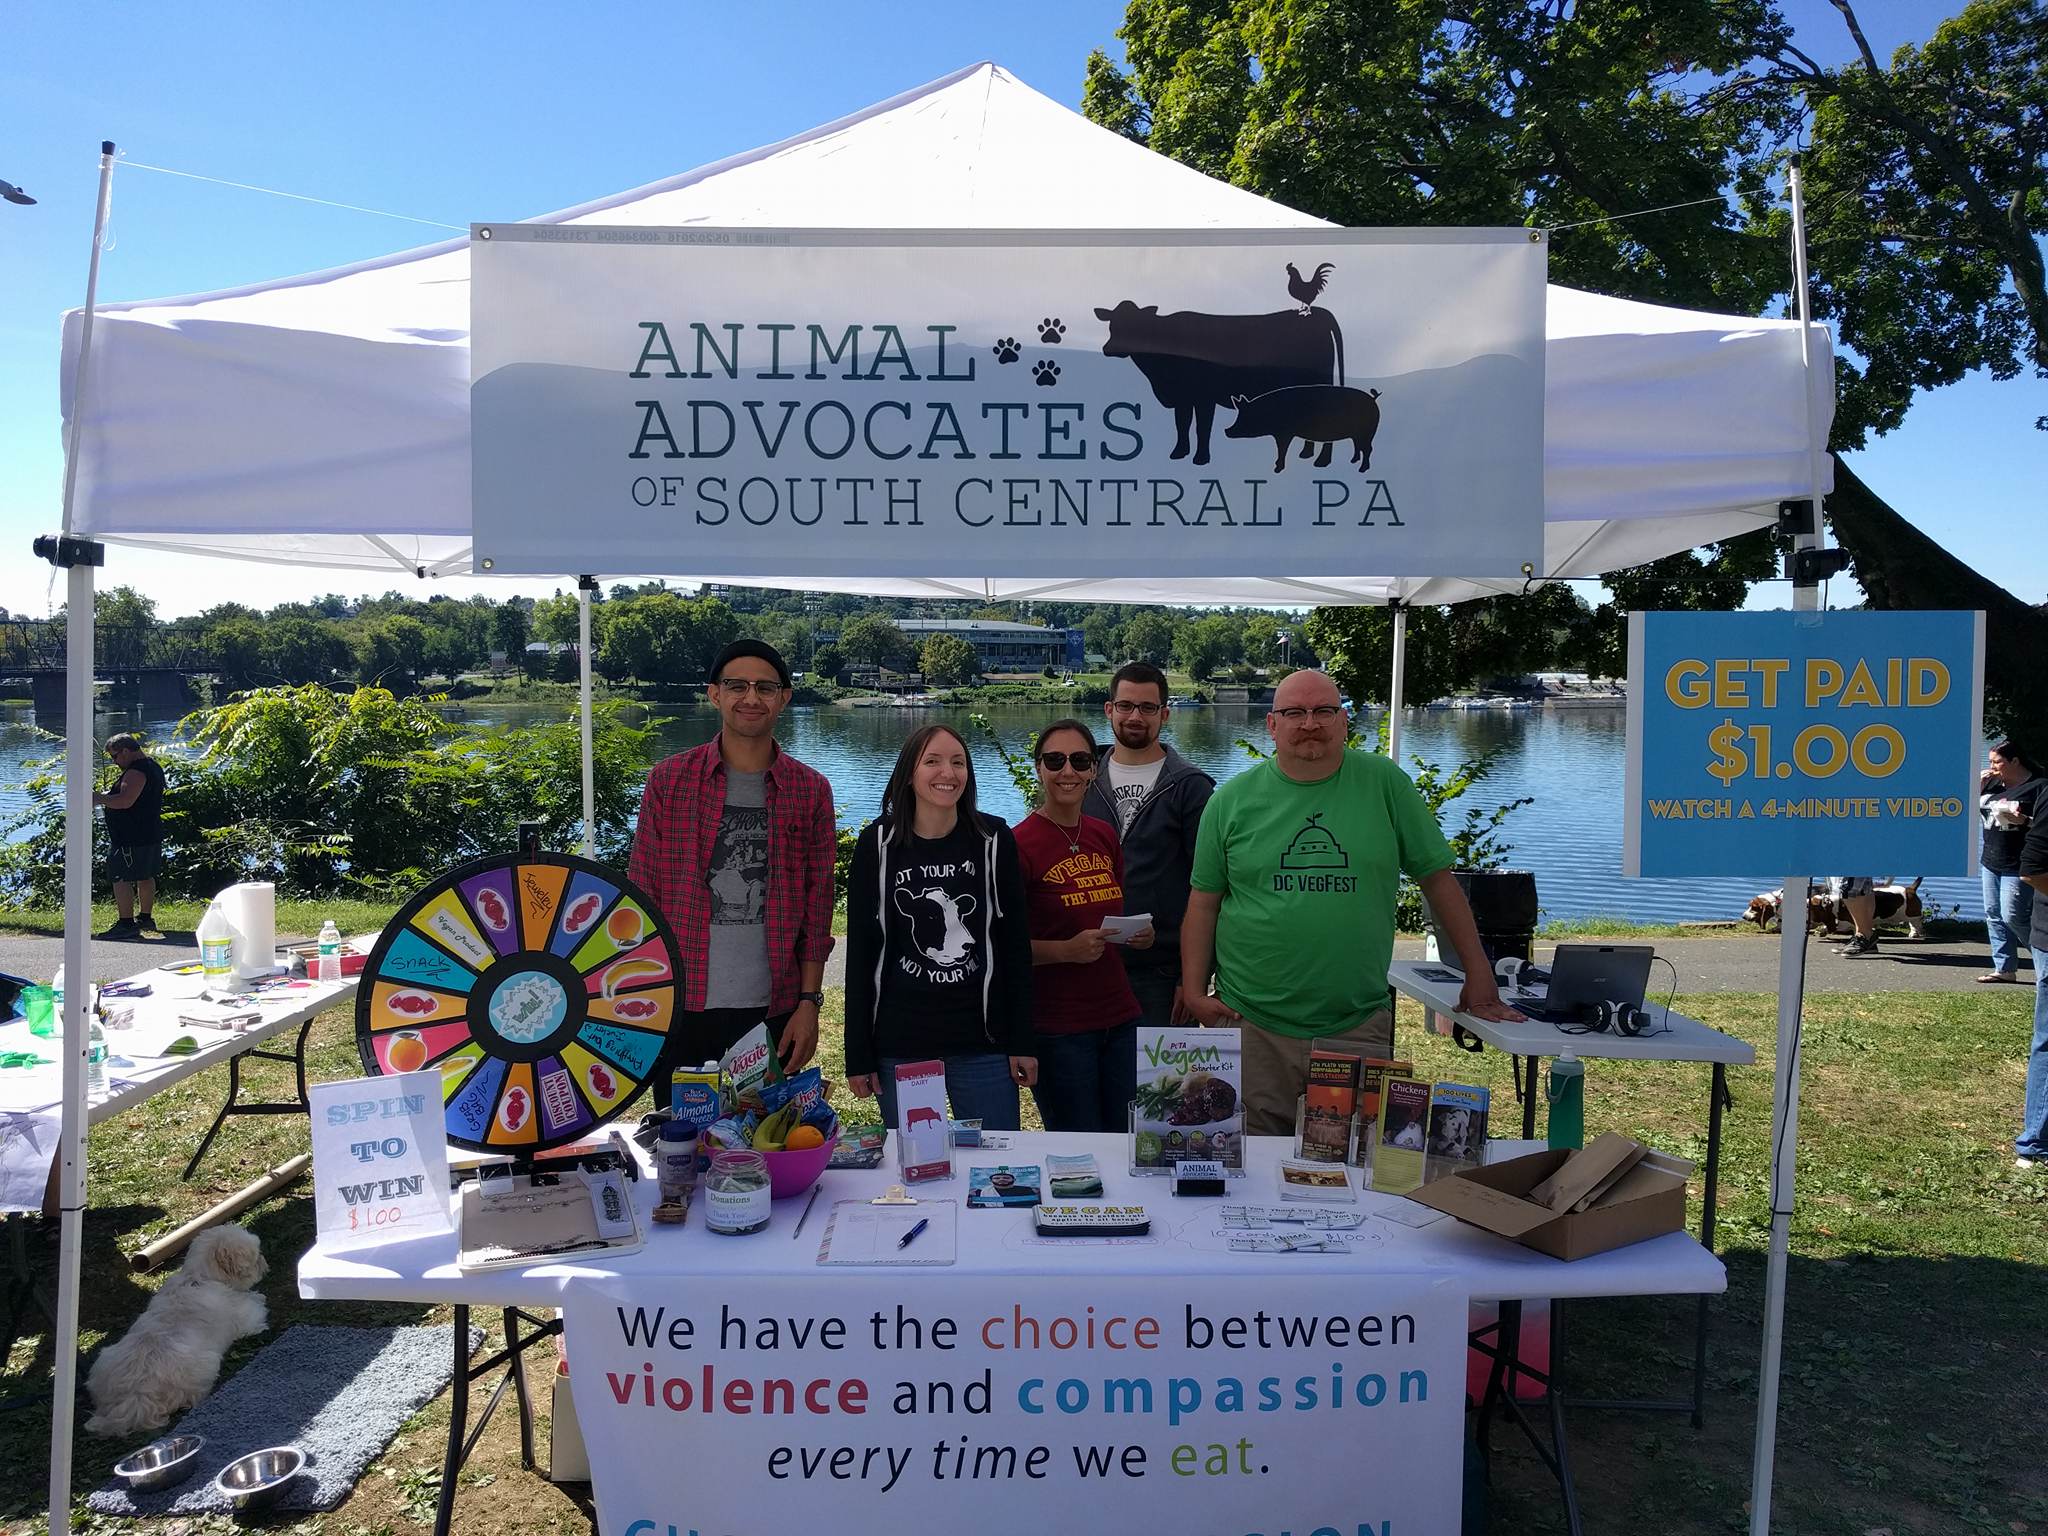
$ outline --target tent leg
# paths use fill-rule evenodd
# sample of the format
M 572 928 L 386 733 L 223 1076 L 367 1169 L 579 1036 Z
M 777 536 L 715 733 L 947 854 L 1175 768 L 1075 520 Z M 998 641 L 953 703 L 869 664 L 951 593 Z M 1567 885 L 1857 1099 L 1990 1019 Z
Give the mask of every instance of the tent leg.
M 60 1253 L 56 1285 L 57 1305 L 53 1358 L 55 1375 L 49 1491 L 49 1529 L 53 1536 L 62 1536 L 69 1528 L 75 1398 L 78 1387 L 78 1318 L 85 1177 L 87 1002 L 89 997 L 93 830 L 91 796 L 95 736 L 93 674 L 94 566 L 82 561 L 69 569 L 67 605 L 66 834 L 64 965 L 67 979 L 61 1045 L 63 1104 L 59 1156 Z
M 1787 877 L 1781 913 L 1781 939 L 1771 1182 L 1771 1229 L 1766 1278 L 1763 1349 L 1754 1453 L 1750 1530 L 1753 1536 L 1766 1536 L 1769 1531 L 1785 1295 L 1789 1253 L 1789 1224 L 1794 1198 L 1800 1086 L 1800 1050 L 1811 872 Z M 1794 538 L 1794 554 L 1824 545 L 1822 476 L 1826 445 L 1814 421 L 1813 356 L 1802 179 L 1796 156 L 1787 171 L 1793 228 L 1794 291 L 1801 328 L 1801 347 L 1809 378 L 1807 394 L 1811 506 L 1810 532 L 1803 531 Z M 1818 586 L 1795 581 L 1791 598 L 1794 612 L 1817 613 L 1821 605 Z
M 581 740 L 581 779 L 584 833 L 583 840 L 583 857 L 595 859 L 594 752 L 592 707 L 591 604 L 597 582 L 594 576 L 586 575 L 579 578 L 579 685 Z
M 1388 708 L 1388 756 L 1397 763 L 1401 760 L 1407 625 L 1407 604 L 1397 600 L 1389 604 L 1393 618 L 1392 661 Z

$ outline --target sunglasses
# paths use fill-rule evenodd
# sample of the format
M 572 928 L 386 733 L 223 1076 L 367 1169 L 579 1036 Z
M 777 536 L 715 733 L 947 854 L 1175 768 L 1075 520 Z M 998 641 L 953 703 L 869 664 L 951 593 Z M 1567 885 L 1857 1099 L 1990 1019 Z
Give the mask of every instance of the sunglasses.
M 1064 770 L 1070 764 L 1076 772 L 1087 772 L 1097 764 L 1097 754 L 1090 751 L 1063 752 L 1059 751 L 1047 751 L 1040 755 L 1039 761 L 1047 769 L 1056 772 Z

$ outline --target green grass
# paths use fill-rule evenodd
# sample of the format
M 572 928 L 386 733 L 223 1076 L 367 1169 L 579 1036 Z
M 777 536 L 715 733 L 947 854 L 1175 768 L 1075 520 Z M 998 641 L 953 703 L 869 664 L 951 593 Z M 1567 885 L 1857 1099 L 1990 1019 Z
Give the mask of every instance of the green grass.
M 275 931 L 280 935 L 314 935 L 330 916 L 345 935 L 379 931 L 396 911 L 396 904 L 343 898 L 306 900 L 280 899 L 276 905 Z M 35 907 L 27 908 L 0 908 L 0 933 L 61 938 L 65 929 L 62 907 Z M 159 929 L 174 938 L 194 934 L 208 904 L 194 900 L 158 900 L 154 913 Z M 92 928 L 97 934 L 110 925 L 118 915 L 110 899 L 94 903 Z
M 1799 1172 L 1786 1319 L 1775 1530 L 1803 1533 L 2023 1533 L 2048 1528 L 2048 1465 L 2038 1433 L 2048 1414 L 2048 1178 L 2010 1169 L 2032 997 L 2019 988 L 1996 993 L 1821 995 L 1809 999 Z M 1708 993 L 1693 1000 L 1701 1018 L 1756 1045 L 1757 1066 L 1731 1070 L 1718 1244 L 1730 1268 L 1730 1292 L 1714 1301 L 1707 1427 L 1696 1433 L 1682 1416 L 1576 1413 L 1573 1446 L 1588 1532 L 1718 1536 L 1745 1530 L 1768 1214 L 1769 1129 L 1775 997 Z M 231 1122 L 192 1185 L 176 1173 L 216 1109 L 225 1079 L 215 1070 L 93 1131 L 81 1318 L 86 1355 L 129 1325 L 159 1281 L 130 1274 L 124 1255 L 306 1145 L 304 1126 L 289 1116 Z M 1565 1384 L 1580 1395 L 1676 1396 L 1688 1391 L 1694 1309 L 1690 1302 L 1648 1299 L 1573 1305 Z M 1588 1129 L 1621 1129 L 1683 1156 L 1703 1157 L 1708 1071 L 1700 1066 L 1588 1063 Z M 586 1505 L 519 1469 L 512 1414 L 497 1416 L 465 1473 L 460 1526 L 519 1535 L 591 1529 Z M 447 1424 L 444 1397 L 411 1422 L 338 1512 L 299 1528 L 334 1533 L 414 1530 Z M 447 1308 L 299 1302 L 292 1267 L 312 1239 L 311 1207 L 303 1184 L 245 1218 L 266 1243 L 272 1325 L 446 1321 Z M 40 1501 L 47 1437 L 48 1340 L 32 1333 L 13 1347 L 4 1395 L 29 1401 L 0 1417 L 0 1527 L 26 1530 Z M 1496 1431 L 1489 1529 L 1524 1536 L 1561 1529 L 1547 1475 L 1511 1432 Z M 1421 1074 L 1490 1085 L 1496 1134 L 1517 1134 L 1518 1114 L 1508 1061 L 1492 1053 L 1474 1057 L 1420 1031 L 1413 1007 L 1403 1007 L 1398 1040 Z M 310 1050 L 315 1081 L 357 1071 L 349 1015 L 337 1010 L 319 1021 Z M 96 1487 L 123 1445 L 81 1436 L 75 1489 Z M 841 994 L 828 994 L 822 1059 L 829 1078 L 842 1072 Z M 259 1093 L 285 1089 L 288 1068 L 253 1062 L 246 1078 Z M 90 1529 L 173 1536 L 175 1522 L 103 1522 Z M 258 1338 L 230 1353 L 230 1372 L 265 1342 Z M 533 1374 L 545 1414 L 545 1373 Z

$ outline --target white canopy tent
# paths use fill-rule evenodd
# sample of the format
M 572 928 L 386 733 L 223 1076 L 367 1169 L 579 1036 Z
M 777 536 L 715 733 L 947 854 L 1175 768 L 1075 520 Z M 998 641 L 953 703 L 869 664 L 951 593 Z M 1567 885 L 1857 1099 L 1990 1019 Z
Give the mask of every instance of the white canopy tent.
M 319 568 L 452 575 L 469 572 L 469 254 L 461 239 L 341 268 L 200 295 L 89 307 L 65 317 L 62 378 L 68 447 L 65 532 L 103 543 Z M 1774 523 L 1779 503 L 1826 486 L 1825 438 L 1833 399 L 1829 341 L 1823 329 L 1612 300 L 1551 286 L 1547 306 L 1544 563 L 1534 578 L 1591 577 Z M 1109 133 L 985 62 L 785 141 L 549 216 L 543 222 L 892 228 L 1311 228 L 1322 222 L 1211 179 Z M 1367 573 L 1271 578 L 1017 580 L 989 571 L 954 578 L 849 582 L 792 566 L 779 585 L 891 595 L 1261 604 L 1445 603 L 1522 588 L 1522 581 L 1375 577 Z M 67 1529 L 79 1212 L 83 1202 L 83 1043 L 71 1007 L 63 1152 L 66 1256 L 59 1283 L 58 1394 L 51 1477 L 51 1531 Z M 88 753 L 71 753 L 67 958 L 81 972 L 90 913 Z M 92 571 L 71 570 L 73 721 L 88 722 Z M 588 804 L 588 604 L 585 596 L 586 808 Z

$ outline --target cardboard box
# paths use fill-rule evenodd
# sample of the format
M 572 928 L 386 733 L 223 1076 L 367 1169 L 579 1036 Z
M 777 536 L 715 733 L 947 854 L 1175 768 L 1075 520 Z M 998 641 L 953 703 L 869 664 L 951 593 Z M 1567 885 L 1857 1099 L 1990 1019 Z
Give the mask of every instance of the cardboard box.
M 1684 1229 L 1687 1181 L 1692 1164 L 1650 1151 L 1626 1137 L 1607 1134 L 1580 1151 L 1548 1151 L 1457 1172 L 1408 1192 L 1408 1198 L 1565 1261 L 1576 1259 Z

